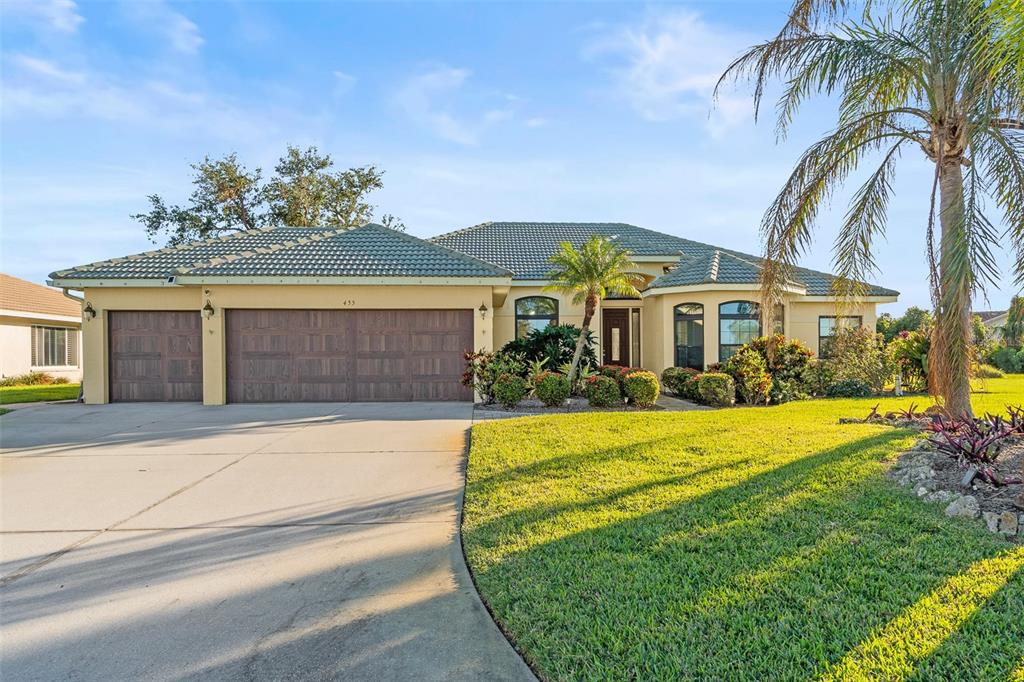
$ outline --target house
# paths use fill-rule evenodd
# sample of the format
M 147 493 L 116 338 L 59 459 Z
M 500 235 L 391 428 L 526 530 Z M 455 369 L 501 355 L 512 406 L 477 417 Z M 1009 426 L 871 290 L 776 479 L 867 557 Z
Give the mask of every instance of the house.
M 992 339 L 998 340 L 1002 338 L 1002 327 L 1006 325 L 1008 321 L 1009 310 L 1003 311 L 980 311 L 972 313 L 979 317 L 984 325 L 987 329 Z
M 0 273 L 0 362 L 0 376 L 7 377 L 20 375 L 33 371 L 45 372 L 56 377 L 64 377 L 73 383 L 81 379 L 81 303 L 68 298 L 60 291 L 5 274 Z
M 620 223 L 532 223 L 490 222 L 424 240 L 374 224 L 351 229 L 281 227 L 250 231 L 62 270 L 51 275 L 52 285 L 84 291 L 85 399 L 91 403 L 127 400 L 201 400 L 206 403 L 339 400 L 469 400 L 472 396 L 459 382 L 465 350 L 496 348 L 533 328 L 555 323 L 581 324 L 583 310 L 567 297 L 545 291 L 548 258 L 562 241 L 579 245 L 592 235 L 602 235 L 630 251 L 645 280 L 641 298 L 604 300 L 593 324 L 604 363 L 645 367 L 656 372 L 673 365 L 700 367 L 719 361 L 762 332 L 758 308 L 758 257 Z M 877 304 L 896 301 L 896 291 L 871 286 L 862 302 L 838 315 L 829 274 L 798 268 L 777 317 L 784 334 L 804 340 L 815 352 L 837 326 L 854 323 L 874 328 Z

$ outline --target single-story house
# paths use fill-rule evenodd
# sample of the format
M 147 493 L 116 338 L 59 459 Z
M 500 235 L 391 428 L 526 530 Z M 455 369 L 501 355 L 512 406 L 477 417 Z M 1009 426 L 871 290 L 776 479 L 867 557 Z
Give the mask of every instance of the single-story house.
M 81 379 L 81 303 L 70 299 L 61 291 L 5 274 L 0 273 L 0 366 L 0 376 L 7 377 L 22 375 L 34 371 L 43 372 L 75 382 Z
M 1002 327 L 1008 323 L 1009 310 L 1003 311 L 978 311 L 973 314 L 979 317 L 993 339 L 998 340 L 1002 338 Z
M 90 403 L 130 400 L 199 400 L 214 405 L 229 402 L 304 401 L 468 400 L 473 397 L 460 383 L 464 350 L 497 348 L 534 327 L 557 323 L 581 324 L 582 308 L 565 296 L 544 290 L 551 255 L 562 241 L 580 245 L 592 235 L 602 235 L 628 250 L 646 280 L 640 298 L 604 300 L 593 324 L 603 363 L 644 367 L 658 373 L 672 365 L 700 367 L 717 362 L 762 332 L 758 304 L 759 258 L 621 223 L 489 222 L 424 240 L 374 224 L 351 229 L 278 227 L 238 233 L 58 271 L 51 275 L 51 285 L 84 291 L 85 399 Z M 831 275 L 799 268 L 788 288 L 780 317 L 780 330 L 818 350 L 820 341 L 841 324 L 875 325 L 877 304 L 896 301 L 898 292 L 873 286 L 859 304 L 838 316 Z

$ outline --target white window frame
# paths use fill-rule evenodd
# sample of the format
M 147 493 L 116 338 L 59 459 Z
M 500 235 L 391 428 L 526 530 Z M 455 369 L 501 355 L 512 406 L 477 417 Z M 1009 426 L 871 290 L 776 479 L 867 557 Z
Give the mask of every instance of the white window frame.
M 78 368 L 80 364 L 80 330 L 76 328 L 57 325 L 32 325 L 30 329 L 30 364 L 33 369 L 47 369 Z M 47 354 L 53 361 L 63 356 L 63 363 L 47 363 Z M 64 332 L 63 342 L 59 342 L 57 332 Z M 63 352 L 59 349 L 63 344 Z

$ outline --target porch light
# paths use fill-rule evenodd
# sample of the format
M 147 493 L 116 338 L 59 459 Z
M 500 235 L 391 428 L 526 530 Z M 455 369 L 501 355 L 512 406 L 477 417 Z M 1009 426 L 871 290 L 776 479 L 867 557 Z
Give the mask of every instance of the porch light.
M 486 319 L 486 314 L 487 316 L 488 309 L 485 303 L 481 303 L 480 307 L 478 309 L 482 320 Z
M 208 319 L 213 316 L 215 311 L 210 301 L 208 299 L 205 304 L 201 310 L 201 314 L 203 318 Z
M 83 318 L 88 321 L 94 319 L 96 315 L 96 310 L 92 307 L 91 303 L 87 302 L 83 310 Z

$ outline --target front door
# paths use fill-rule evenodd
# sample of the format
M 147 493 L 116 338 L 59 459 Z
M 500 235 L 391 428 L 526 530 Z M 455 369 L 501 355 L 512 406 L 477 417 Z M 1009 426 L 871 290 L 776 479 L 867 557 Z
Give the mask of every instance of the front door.
M 630 340 L 629 309 L 603 309 L 602 314 L 602 339 L 603 365 L 615 365 L 624 367 L 629 366 L 631 345 Z

